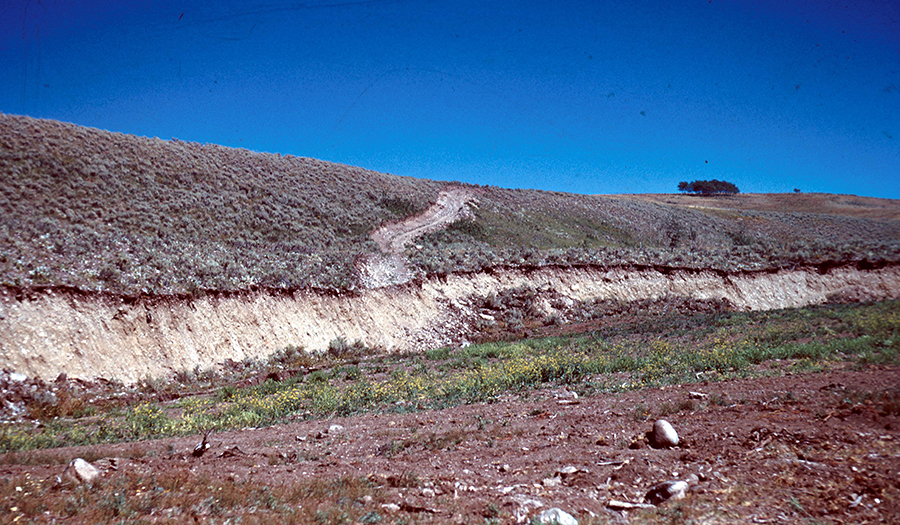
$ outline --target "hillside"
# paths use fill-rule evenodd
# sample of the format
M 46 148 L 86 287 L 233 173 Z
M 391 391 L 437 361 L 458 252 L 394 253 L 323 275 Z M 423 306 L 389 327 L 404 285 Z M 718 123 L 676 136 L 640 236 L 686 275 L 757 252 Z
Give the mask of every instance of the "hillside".
M 871 199 L 862 214 L 842 196 L 819 196 L 817 205 L 792 206 L 806 195 L 761 206 L 744 196 L 730 200 L 675 196 L 592 196 L 474 186 L 402 177 L 316 160 L 207 145 L 132 136 L 26 117 L 0 115 L 0 263 L 0 284 L 17 288 L 60 286 L 81 290 L 136 295 L 200 294 L 210 291 L 329 289 L 349 292 L 363 287 L 359 262 L 381 251 L 370 235 L 379 227 L 420 214 L 437 201 L 441 188 L 458 187 L 471 194 L 464 217 L 443 230 L 428 233 L 405 247 L 410 279 L 503 267 L 652 264 L 697 269 L 749 270 L 788 268 L 801 264 L 897 261 L 900 257 L 900 226 L 897 202 Z

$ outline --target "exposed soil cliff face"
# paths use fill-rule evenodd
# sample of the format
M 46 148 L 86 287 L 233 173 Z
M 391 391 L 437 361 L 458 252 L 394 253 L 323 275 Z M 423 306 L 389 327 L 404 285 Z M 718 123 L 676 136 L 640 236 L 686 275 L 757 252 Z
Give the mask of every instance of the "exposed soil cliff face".
M 473 334 L 474 327 L 492 319 L 478 308 L 486 296 L 525 286 L 535 289 L 542 313 L 564 318 L 584 303 L 597 300 L 632 301 L 672 297 L 725 300 L 742 310 L 761 310 L 803 306 L 834 300 L 876 300 L 900 298 L 900 266 L 877 269 L 837 268 L 821 273 L 813 269 L 724 275 L 718 272 L 651 269 L 546 268 L 451 276 L 362 291 L 358 295 L 333 296 L 304 291 L 288 295 L 255 292 L 239 295 L 185 299 L 163 297 L 134 300 L 53 290 L 32 293 L 0 292 L 0 367 L 52 381 L 61 372 L 80 378 L 108 377 L 130 383 L 144 377 L 164 376 L 178 370 L 208 367 L 228 359 L 266 356 L 290 344 L 313 350 L 323 349 L 338 336 L 391 350 L 416 350 L 461 342 Z

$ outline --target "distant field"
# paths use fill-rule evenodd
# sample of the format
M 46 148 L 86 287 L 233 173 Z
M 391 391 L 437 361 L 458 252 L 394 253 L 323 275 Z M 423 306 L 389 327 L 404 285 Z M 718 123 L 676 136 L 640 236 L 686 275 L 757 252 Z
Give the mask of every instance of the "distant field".
M 615 197 L 642 202 L 700 208 L 708 208 L 765 211 L 784 213 L 808 213 L 838 215 L 857 218 L 892 220 L 900 220 L 900 200 L 818 193 L 778 193 L 766 194 L 741 193 L 733 195 L 708 197 L 682 194 L 648 194 L 620 195 Z

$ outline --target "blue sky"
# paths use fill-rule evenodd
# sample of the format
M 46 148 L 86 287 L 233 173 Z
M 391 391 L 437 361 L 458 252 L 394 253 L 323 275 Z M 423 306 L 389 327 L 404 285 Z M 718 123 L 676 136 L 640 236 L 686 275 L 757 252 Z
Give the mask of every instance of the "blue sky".
M 413 177 L 582 193 L 675 192 L 678 181 L 719 178 L 733 182 L 744 192 L 814 191 L 900 198 L 900 1 L 813 1 L 568 1 L 424 1 L 420 0 L 272 2 L 199 1 L 6 1 L 0 4 L 0 112 L 55 119 L 118 132 L 202 142 L 323 159 Z

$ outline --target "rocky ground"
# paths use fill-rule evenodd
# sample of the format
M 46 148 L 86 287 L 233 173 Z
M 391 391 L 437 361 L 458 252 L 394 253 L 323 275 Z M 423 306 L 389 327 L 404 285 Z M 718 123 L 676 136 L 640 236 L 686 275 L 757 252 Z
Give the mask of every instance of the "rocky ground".
M 0 479 L 4 479 L 0 521 L 81 522 L 78 512 L 66 514 L 52 500 L 68 501 L 86 489 L 64 475 L 67 462 L 84 456 L 103 472 L 89 487 L 97 491 L 113 485 L 126 487 L 115 497 L 140 498 L 145 486 L 128 488 L 120 481 L 132 475 L 144 480 L 167 476 L 270 487 L 308 486 L 309 481 L 362 480 L 366 488 L 353 502 L 350 523 L 525 523 L 556 507 L 583 523 L 898 523 L 900 511 L 900 369 L 886 366 L 855 369 L 848 364 L 831 371 L 724 382 L 710 382 L 585 397 L 557 388 L 504 397 L 492 403 L 456 407 L 438 411 L 419 411 L 409 406 L 396 406 L 394 412 L 324 420 L 300 421 L 274 427 L 212 434 L 208 449 L 198 458 L 191 452 L 203 436 L 123 444 L 16 453 L 0 457 Z M 214 511 L 195 503 L 208 495 L 198 494 L 193 503 L 160 508 L 151 505 L 129 519 L 162 522 L 248 520 L 256 507 Z M 310 492 L 294 496 L 286 504 L 297 505 L 295 519 L 325 518 L 328 504 Z M 669 421 L 680 438 L 676 446 L 654 448 L 647 435 L 659 418 Z M 660 501 L 647 493 L 660 482 L 686 481 L 685 498 Z M 772 372 L 788 370 L 789 362 L 764 364 Z M 27 498 L 40 496 L 42 507 Z

